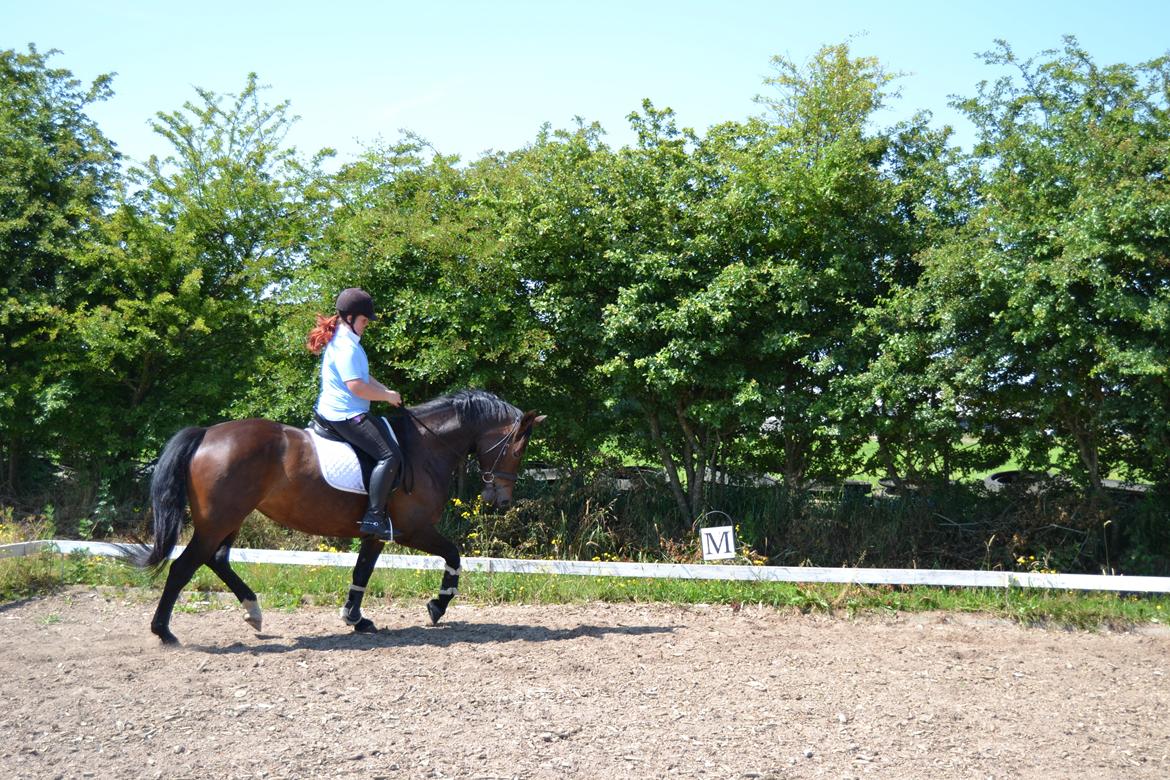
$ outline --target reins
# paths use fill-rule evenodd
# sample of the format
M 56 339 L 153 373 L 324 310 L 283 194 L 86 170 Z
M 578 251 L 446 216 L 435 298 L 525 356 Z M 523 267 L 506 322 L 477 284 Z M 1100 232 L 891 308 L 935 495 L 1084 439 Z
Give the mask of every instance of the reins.
M 455 455 L 457 460 L 461 458 L 466 457 L 466 453 L 460 453 L 446 443 L 441 436 L 416 415 L 408 407 L 402 406 L 399 409 L 401 413 L 429 432 L 435 437 L 439 444 L 445 448 L 450 453 Z

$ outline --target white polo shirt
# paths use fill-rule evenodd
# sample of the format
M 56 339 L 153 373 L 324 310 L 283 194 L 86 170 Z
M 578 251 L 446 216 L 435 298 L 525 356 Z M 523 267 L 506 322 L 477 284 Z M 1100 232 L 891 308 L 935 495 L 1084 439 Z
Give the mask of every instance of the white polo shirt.
M 321 371 L 321 392 L 315 409 L 321 416 L 330 421 L 346 420 L 370 410 L 370 401 L 357 397 L 345 384 L 348 380 L 359 379 L 369 382 L 369 370 L 367 356 L 360 344 L 360 338 L 343 323 L 339 323 L 332 339 L 323 351 Z

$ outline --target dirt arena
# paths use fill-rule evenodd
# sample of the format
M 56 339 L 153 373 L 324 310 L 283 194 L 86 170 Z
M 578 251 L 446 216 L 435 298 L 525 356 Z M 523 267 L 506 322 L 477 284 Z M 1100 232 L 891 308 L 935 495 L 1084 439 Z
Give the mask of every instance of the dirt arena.
M 561 778 L 693 777 L 714 778 L 1039 778 L 1068 777 L 1167 778 L 1170 771 L 1170 631 L 1162 627 L 1122 633 L 1087 633 L 1019 627 L 996 619 L 935 614 L 850 619 L 800 615 L 764 608 L 615 605 L 483 607 L 457 602 L 440 628 L 426 627 L 423 603 L 375 605 L 365 611 L 382 629 L 374 635 L 355 635 L 341 625 L 333 608 L 266 612 L 263 634 L 255 635 L 235 608 L 176 614 L 172 627 L 185 645 L 164 650 L 146 630 L 154 602 L 76 589 L 65 594 L 0 607 L 0 778 L 32 778 Z

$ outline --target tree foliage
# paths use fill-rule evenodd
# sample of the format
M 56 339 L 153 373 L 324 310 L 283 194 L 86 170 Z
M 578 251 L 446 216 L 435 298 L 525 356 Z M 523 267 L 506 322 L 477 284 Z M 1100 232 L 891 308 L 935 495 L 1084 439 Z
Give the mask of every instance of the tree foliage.
M 280 321 L 292 271 L 304 261 L 305 247 L 319 227 L 314 167 L 304 167 L 283 139 L 293 120 L 285 104 L 265 105 L 254 73 L 238 95 L 222 96 L 198 89 L 199 101 L 157 116 L 154 129 L 172 143 L 173 153 L 130 170 L 128 193 L 103 223 L 104 240 L 79 262 L 89 269 L 90 290 L 71 315 L 83 357 L 64 378 L 78 424 L 92 433 L 68 432 L 91 462 L 105 463 L 117 478 L 136 463 L 148 462 L 166 438 L 184 424 L 217 422 L 249 391 L 273 390 L 262 368 L 267 348 L 265 335 Z
M 58 375 L 75 361 L 76 344 L 68 328 L 68 313 L 87 299 L 91 283 L 81 258 L 101 241 L 104 212 L 118 194 L 118 155 L 114 147 L 86 113 L 87 107 L 110 96 L 110 76 L 101 76 L 85 87 L 67 69 L 51 67 L 49 60 L 56 52 L 41 53 L 32 45 L 27 52 L 0 51 L 0 341 L 0 451 L 8 462 L 3 479 L 12 486 L 22 456 L 30 452 L 53 451 L 56 441 L 45 432 L 72 412 Z
M 972 407 L 980 410 L 981 430 L 999 432 L 1037 468 L 1047 468 L 1054 453 L 1062 467 L 1095 489 L 1114 468 L 1124 467 L 1159 480 L 1167 449 L 1166 382 L 1170 278 L 1170 191 L 1167 180 L 1170 145 L 1170 58 L 1137 65 L 1097 66 L 1071 37 L 1060 52 L 1046 52 L 1048 59 L 1020 61 L 1005 42 L 987 56 L 988 63 L 1016 71 L 981 87 L 978 95 L 960 104 L 980 129 L 977 157 L 983 168 L 979 207 L 955 244 L 940 252 L 930 275 L 952 292 L 943 309 L 956 337 L 949 345 L 971 378 Z
M 1167 256 L 1168 61 L 1099 67 L 1069 38 L 1063 50 L 1021 62 L 1005 44 L 986 57 L 1007 74 L 960 103 L 981 133 L 974 154 L 963 154 L 926 114 L 883 128 L 880 111 L 894 94 L 895 75 L 843 45 L 825 47 L 803 64 L 776 57 L 758 115 L 695 132 L 649 99 L 628 118 L 637 140 L 613 149 L 598 124 L 542 130 L 522 149 L 463 162 L 408 134 L 326 174 L 327 150 L 306 161 L 285 139 L 295 119 L 287 102 L 267 103 L 254 73 L 237 95 L 201 90 L 178 110 L 156 114 L 154 126 L 172 151 L 120 173 L 118 154 L 84 111 L 111 92 L 107 76 L 84 88 L 34 49 L 0 55 L 0 356 L 0 443 L 11 475 L 34 434 L 38 453 L 92 485 L 123 483 L 180 426 L 251 414 L 303 424 L 317 392 L 316 361 L 304 348 L 304 335 L 343 287 L 361 286 L 373 293 L 382 316 L 364 337 L 374 373 L 414 402 L 463 386 L 483 387 L 550 414 L 535 455 L 578 466 L 658 463 L 680 530 L 711 508 L 712 484 L 747 474 L 772 474 L 797 496 L 814 480 L 839 480 L 862 469 L 926 486 L 1018 456 L 1037 469 L 1056 465 L 1093 490 L 1113 471 L 1164 481 L 1170 465 L 1170 391 L 1166 379 L 1170 278 Z

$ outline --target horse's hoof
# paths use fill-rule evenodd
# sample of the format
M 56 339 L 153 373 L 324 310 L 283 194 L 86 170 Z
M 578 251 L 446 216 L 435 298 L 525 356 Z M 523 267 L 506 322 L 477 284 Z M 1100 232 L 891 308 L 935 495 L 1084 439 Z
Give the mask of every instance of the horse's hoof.
M 445 613 L 445 607 L 437 601 L 439 600 L 433 599 L 427 603 L 427 609 L 433 626 L 437 625 L 439 621 Z
M 257 632 L 261 632 L 262 622 L 262 613 L 256 600 L 245 600 L 241 603 L 245 611 L 244 618 L 245 622 Z
M 177 646 L 180 644 L 177 638 L 168 628 L 160 626 L 152 626 L 151 630 L 160 640 L 164 646 Z
M 353 626 L 355 633 L 376 633 L 377 629 L 374 623 L 370 619 L 363 617 Z

